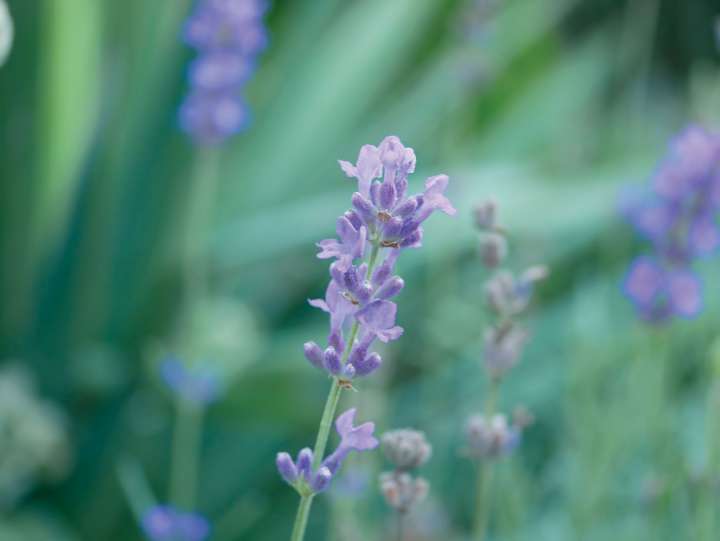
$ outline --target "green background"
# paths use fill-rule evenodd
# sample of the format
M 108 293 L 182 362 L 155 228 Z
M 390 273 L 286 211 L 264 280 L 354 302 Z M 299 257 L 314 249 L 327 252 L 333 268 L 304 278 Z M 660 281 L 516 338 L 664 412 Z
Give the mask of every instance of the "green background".
M 197 507 L 216 523 L 213 539 L 267 541 L 289 538 L 297 497 L 276 475 L 274 455 L 312 444 L 329 382 L 303 359 L 302 342 L 325 338 L 327 320 L 305 300 L 323 295 L 327 263 L 316 259 L 314 241 L 333 235 L 335 218 L 348 207 L 353 185 L 339 170 L 336 159 L 354 160 L 360 146 L 393 133 L 415 149 L 419 164 L 410 186 L 419 191 L 425 176 L 447 172 L 457 218 L 432 217 L 422 249 L 404 254 L 398 266 L 407 284 L 398 301 L 403 338 L 384 349 L 384 368 L 342 399 L 383 430 L 409 425 L 426 431 L 435 452 L 422 474 L 432 482 L 431 497 L 414 519 L 419 539 L 467 539 L 474 498 L 473 466 L 460 456 L 464 419 L 484 402 L 481 333 L 488 320 L 481 300 L 486 271 L 479 264 L 470 208 L 481 199 L 495 197 L 511 242 L 510 268 L 545 262 L 552 270 L 527 321 L 534 335 L 521 364 L 503 386 L 502 408 L 525 404 L 537 417 L 517 455 L 501 464 L 493 489 L 491 540 L 717 540 L 717 462 L 712 456 L 717 407 L 713 348 L 720 314 L 716 261 L 702 262 L 707 307 L 699 318 L 653 329 L 639 323 L 618 287 L 630 259 L 646 250 L 616 213 L 620 188 L 648 179 L 671 136 L 689 122 L 718 123 L 720 88 L 714 25 L 720 6 L 711 0 L 513 0 L 477 2 L 429 0 L 296 0 L 273 2 L 266 18 L 271 41 L 246 92 L 255 117 L 250 129 L 222 146 L 211 221 L 194 235 L 194 253 L 208 271 L 210 284 L 185 349 L 222 365 L 227 393 L 207 412 L 200 453 Z M 182 255 L 196 150 L 177 126 L 177 109 L 186 90 L 186 67 L 193 54 L 178 38 L 189 0 L 9 0 L 17 37 L 7 64 L 0 68 L 0 363 L 28 370 L 36 385 L 35 392 L 61 412 L 69 457 L 59 476 L 38 475 L 17 499 L 0 494 L 0 540 L 132 540 L 141 538 L 117 473 L 144 475 L 156 499 L 166 499 L 174 411 L 171 397 L 158 380 L 156 364 L 173 343 L 183 303 Z M 309 525 L 308 541 L 387 539 L 393 519 L 378 494 L 376 476 L 384 465 L 380 453 L 366 453 L 350 460 L 345 470 L 367 480 L 364 491 L 339 491 L 317 499 Z M 16 472 L 8 456 L 11 426 L 1 408 L 0 479 Z M 142 507 L 142 494 L 130 491 L 131 502 Z

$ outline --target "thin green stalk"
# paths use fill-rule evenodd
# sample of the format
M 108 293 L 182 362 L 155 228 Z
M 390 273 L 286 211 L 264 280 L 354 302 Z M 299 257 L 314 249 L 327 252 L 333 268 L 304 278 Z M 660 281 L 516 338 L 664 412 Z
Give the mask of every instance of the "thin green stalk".
M 179 398 L 177 402 L 177 411 L 176 422 L 173 439 L 171 472 L 170 483 L 170 499 L 175 505 L 189 510 L 194 508 L 197 486 L 198 455 L 199 451 L 203 419 L 203 407 Z
M 120 461 L 116 466 L 116 474 L 127 501 L 138 523 L 140 523 L 145 512 L 156 504 L 156 500 L 150 488 L 146 478 L 141 468 L 137 462 L 131 459 L 125 458 Z
M 404 529 L 405 515 L 402 511 L 397 511 L 397 541 L 404 541 L 405 537 Z
M 320 465 L 324 456 L 332 424 L 342 391 L 342 387 L 338 378 L 334 377 L 323 412 L 313 452 L 313 469 L 316 470 Z M 314 494 L 301 495 L 290 541 L 303 541 Z M 346 363 L 359 329 L 359 324 L 356 320 L 352 326 L 345 350 L 341 360 L 342 366 Z M 377 261 L 380 249 L 379 244 L 375 241 L 369 258 L 367 275 L 371 276 Z
M 208 237 L 209 225 L 211 221 L 213 202 L 216 195 L 218 176 L 219 155 L 215 150 L 201 149 L 194 160 L 190 183 L 184 254 L 185 302 L 187 310 L 191 310 L 194 302 L 202 298 L 206 292 L 208 277 L 208 272 L 204 247 Z
M 488 527 L 489 515 L 489 509 L 493 471 L 493 463 L 491 459 L 485 458 L 479 465 L 477 479 L 476 511 L 475 514 L 474 537 L 475 541 L 484 541 Z M 499 380 L 495 378 L 491 378 L 485 405 L 485 416 L 488 423 L 494 414 L 499 390 Z

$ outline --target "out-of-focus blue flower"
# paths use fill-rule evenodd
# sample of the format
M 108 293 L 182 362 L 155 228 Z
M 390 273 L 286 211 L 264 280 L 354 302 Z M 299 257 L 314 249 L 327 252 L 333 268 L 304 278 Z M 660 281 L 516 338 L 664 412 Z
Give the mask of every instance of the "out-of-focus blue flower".
M 262 19 L 266 6 L 262 0 L 198 0 L 192 13 L 185 25 L 184 40 L 198 51 L 198 56 L 191 65 L 189 71 L 190 91 L 180 109 L 180 120 L 183 128 L 198 144 L 207 145 L 219 143 L 248 126 L 249 110 L 242 97 L 242 89 L 256 68 L 256 57 L 267 44 L 267 35 Z
M 187 366 L 177 358 L 169 357 L 160 364 L 160 376 L 169 389 L 183 399 L 196 404 L 209 404 L 218 399 L 221 393 L 221 385 L 218 376 L 214 373 L 200 367 L 191 367 Z
M 660 163 L 648 187 L 625 196 L 622 202 L 622 212 L 640 235 L 650 241 L 654 252 L 653 256 L 641 256 L 633 260 L 622 287 L 642 318 L 654 322 L 666 321 L 675 316 L 684 317 L 695 317 L 702 309 L 702 289 L 700 280 L 692 268 L 695 259 L 714 254 L 720 246 L 720 228 L 716 219 L 720 208 L 720 135 L 698 126 L 690 126 L 671 141 L 668 154 Z
M 150 541 L 204 541 L 210 536 L 210 522 L 200 514 L 183 512 L 169 505 L 159 505 L 151 508 L 145 513 L 142 519 L 142 527 L 145 534 Z
M 341 442 L 332 454 L 326 457 L 317 470 L 313 471 L 312 465 L 314 458 L 312 450 L 305 448 L 300 451 L 294 463 L 289 454 L 284 452 L 278 453 L 276 460 L 276 465 L 281 476 L 285 481 L 293 486 L 301 493 L 308 491 L 315 493 L 322 492 L 328 488 L 331 481 L 338 471 L 342 463 L 351 451 L 359 452 L 376 448 L 380 442 L 373 436 L 375 425 L 370 421 L 357 426 L 353 426 L 356 409 L 351 409 L 338 416 L 335 424 L 336 429 L 341 438 Z

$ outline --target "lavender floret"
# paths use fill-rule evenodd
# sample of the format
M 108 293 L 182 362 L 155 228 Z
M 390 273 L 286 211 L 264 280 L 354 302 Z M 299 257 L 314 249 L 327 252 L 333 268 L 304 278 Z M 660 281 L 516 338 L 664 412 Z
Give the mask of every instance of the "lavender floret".
M 222 393 L 220 380 L 215 373 L 201 367 L 189 367 L 177 358 L 169 357 L 160 364 L 160 375 L 167 387 L 182 399 L 197 405 L 206 405 L 216 401 Z
M 142 519 L 142 526 L 143 530 L 150 541 L 204 541 L 210 537 L 210 524 L 206 518 L 199 514 L 183 512 L 170 505 L 159 505 L 147 510 Z
M 315 472 L 313 469 L 313 452 L 308 448 L 301 450 L 294 463 L 288 453 L 279 453 L 276 462 L 280 476 L 302 494 L 322 492 L 328 488 L 331 481 L 347 456 L 352 451 L 362 451 L 374 449 L 380 443 L 374 436 L 374 423 L 367 422 L 357 426 L 353 426 L 356 409 L 351 409 L 338 416 L 335 424 L 337 433 L 342 437 L 340 443 L 333 453 L 326 457 Z

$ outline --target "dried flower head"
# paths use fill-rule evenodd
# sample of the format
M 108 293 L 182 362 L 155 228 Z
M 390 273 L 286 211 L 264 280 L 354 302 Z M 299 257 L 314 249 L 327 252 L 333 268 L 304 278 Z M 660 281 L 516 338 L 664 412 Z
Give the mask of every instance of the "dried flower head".
M 477 205 L 473 209 L 473 215 L 476 227 L 482 230 L 492 231 L 497 229 L 497 204 L 492 200 L 489 200 Z
M 496 414 L 489 418 L 481 414 L 476 414 L 469 418 L 466 425 L 466 452 L 471 458 L 478 459 L 498 458 L 509 454 L 516 448 L 520 441 L 522 433 L 522 428 L 514 424 L 509 426 L 506 416 L 502 414 Z
M 380 477 L 380 488 L 387 504 L 400 513 L 406 513 L 415 505 L 423 501 L 427 496 L 429 492 L 429 483 L 423 477 L 413 477 L 408 472 L 395 471 L 395 472 L 383 472 Z
M 487 268 L 492 269 L 496 268 L 506 259 L 508 250 L 507 243 L 505 236 L 499 233 L 493 232 L 481 233 L 479 245 L 480 251 L 480 256 L 483 263 Z
M 381 446 L 386 457 L 398 470 L 411 470 L 419 467 L 428 461 L 432 454 L 432 446 L 427 442 L 424 432 L 411 429 L 399 429 L 384 433 L 381 438 Z
M 485 331 L 483 355 L 484 364 L 488 373 L 492 378 L 500 379 L 517 364 L 519 360 L 529 336 L 527 331 L 516 324 L 506 323 L 499 326 L 490 327 Z

